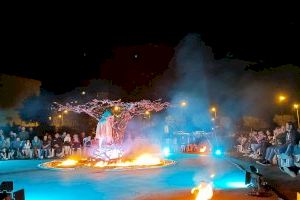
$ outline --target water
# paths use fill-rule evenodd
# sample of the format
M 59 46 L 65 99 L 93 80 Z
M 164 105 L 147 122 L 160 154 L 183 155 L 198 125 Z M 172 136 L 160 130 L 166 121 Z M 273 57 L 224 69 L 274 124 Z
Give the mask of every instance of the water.
M 79 199 L 100 200 L 104 199 L 111 200 L 120 200 L 133 199 L 138 196 L 159 191 L 160 192 L 170 192 L 183 189 L 190 189 L 195 186 L 202 180 L 213 182 L 215 188 L 225 189 L 230 188 L 244 187 L 244 173 L 221 157 L 215 157 L 194 155 L 182 154 L 169 155 L 169 158 L 178 162 L 174 165 L 161 168 L 149 169 L 117 171 L 102 171 L 98 169 L 82 169 L 65 171 L 49 170 L 41 169 L 37 167 L 38 164 L 46 161 L 35 160 L 13 161 L 0 161 L 0 181 L 14 181 L 14 190 L 25 188 L 26 200 L 70 200 Z M 212 174 L 216 175 L 213 178 Z

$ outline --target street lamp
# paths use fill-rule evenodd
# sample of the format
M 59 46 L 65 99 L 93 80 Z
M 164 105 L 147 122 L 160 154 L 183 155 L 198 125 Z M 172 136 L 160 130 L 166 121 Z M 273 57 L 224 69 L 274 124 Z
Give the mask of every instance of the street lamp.
M 185 101 L 181 101 L 180 104 L 181 107 L 186 107 L 187 106 L 187 102 Z
M 217 112 L 216 114 L 217 110 L 215 107 L 212 107 L 211 110 L 214 114 L 214 119 L 218 118 L 217 117 Z
M 286 100 L 286 96 L 282 95 L 278 95 L 280 96 L 278 98 L 280 103 Z
M 293 106 L 296 111 L 297 116 L 297 120 L 298 128 L 300 128 L 299 115 L 299 104 L 294 104 Z
M 84 91 L 82 91 L 81 94 L 84 95 L 87 93 Z
M 278 97 L 279 103 L 283 103 L 287 98 L 287 97 L 283 95 L 279 95 Z M 283 109 L 284 109 L 282 105 L 281 108 L 281 115 L 282 123 L 284 123 Z

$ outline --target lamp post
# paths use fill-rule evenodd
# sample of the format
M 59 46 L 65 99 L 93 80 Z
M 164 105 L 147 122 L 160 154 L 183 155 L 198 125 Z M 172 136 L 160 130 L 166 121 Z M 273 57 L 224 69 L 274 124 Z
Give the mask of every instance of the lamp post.
M 211 110 L 214 114 L 214 119 L 218 118 L 217 117 L 217 111 L 215 107 L 212 107 Z
M 64 113 L 65 115 L 68 114 L 68 110 L 64 110 L 61 115 L 60 113 L 58 116 L 58 118 L 62 119 L 61 120 L 61 126 L 63 126 L 64 120 Z
M 300 128 L 299 115 L 299 104 L 294 104 L 293 106 L 296 111 L 297 117 L 297 122 L 298 128 Z
M 58 117 L 59 118 L 61 119 L 61 127 L 63 124 L 63 114 L 59 114 Z
M 286 101 L 287 97 L 283 95 L 279 95 L 278 98 L 280 104 L 283 104 L 283 102 Z M 282 123 L 284 124 L 283 108 L 283 105 L 281 107 L 281 115 Z

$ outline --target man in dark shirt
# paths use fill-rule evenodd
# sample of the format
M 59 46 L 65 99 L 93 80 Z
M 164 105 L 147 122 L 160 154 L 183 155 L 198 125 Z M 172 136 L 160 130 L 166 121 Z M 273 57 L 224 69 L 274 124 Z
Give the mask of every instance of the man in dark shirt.
M 52 155 L 59 157 L 62 157 L 63 155 L 62 147 L 63 145 L 63 141 L 59 134 L 57 133 L 56 132 L 55 137 L 52 141 Z
M 21 141 L 25 141 L 29 139 L 29 134 L 25 129 L 25 127 L 22 127 L 21 130 L 21 132 L 19 132 L 18 137 L 19 137 Z

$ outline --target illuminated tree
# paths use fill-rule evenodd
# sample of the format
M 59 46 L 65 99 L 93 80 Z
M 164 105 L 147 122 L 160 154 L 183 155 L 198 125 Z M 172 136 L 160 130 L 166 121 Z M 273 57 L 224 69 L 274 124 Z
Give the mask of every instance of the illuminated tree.
M 129 121 L 133 118 L 137 116 L 142 116 L 149 115 L 153 112 L 158 112 L 166 108 L 170 105 L 168 102 L 161 102 L 161 100 L 152 101 L 148 100 L 143 100 L 136 102 L 123 102 L 120 100 L 101 100 L 95 99 L 84 104 L 68 103 L 64 105 L 55 102 L 55 108 L 59 111 L 65 111 L 65 110 L 74 112 L 79 113 L 84 113 L 95 119 L 99 121 L 103 113 L 108 110 L 112 111 L 114 116 L 113 129 L 113 135 L 114 143 L 122 143 L 124 136 L 125 131 Z

